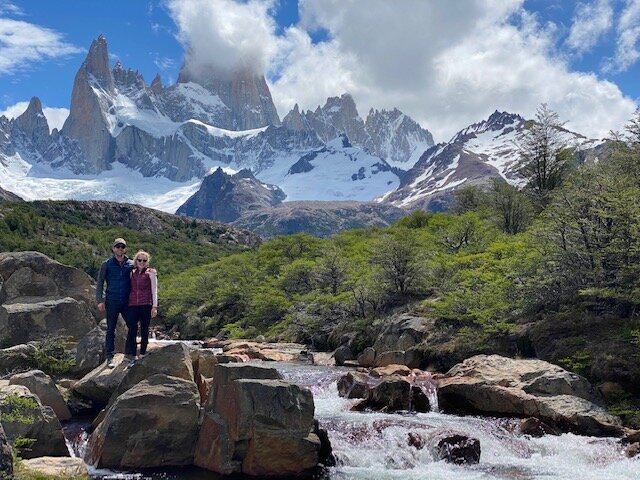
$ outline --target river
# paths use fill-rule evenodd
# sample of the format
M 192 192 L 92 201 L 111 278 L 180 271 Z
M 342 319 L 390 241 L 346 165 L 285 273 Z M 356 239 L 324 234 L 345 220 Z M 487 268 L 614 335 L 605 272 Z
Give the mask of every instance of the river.
M 428 480 L 633 480 L 640 480 L 640 458 L 630 459 L 625 456 L 618 439 L 589 437 L 570 434 L 533 438 L 517 434 L 516 420 L 484 417 L 456 416 L 436 412 L 395 414 L 353 412 L 348 409 L 358 400 L 350 400 L 339 397 L 335 381 L 347 370 L 331 367 L 278 363 L 274 365 L 286 379 L 310 388 L 314 397 L 317 418 L 328 433 L 337 461 L 337 466 L 330 468 L 326 478 L 330 480 L 409 480 L 413 479 Z M 479 465 L 460 466 L 434 460 L 429 443 L 445 433 L 458 433 L 479 439 L 482 451 Z M 167 470 L 140 473 L 90 469 L 91 478 L 104 480 L 117 479 L 176 479 L 195 480 L 224 478 L 216 474 L 196 468 Z M 75 454 L 82 453 L 86 440 L 86 434 L 78 433 L 79 424 L 69 424 L 67 428 L 67 436 L 75 439 L 69 444 Z M 426 441 L 424 448 L 411 447 L 408 442 L 409 434 L 417 435 Z

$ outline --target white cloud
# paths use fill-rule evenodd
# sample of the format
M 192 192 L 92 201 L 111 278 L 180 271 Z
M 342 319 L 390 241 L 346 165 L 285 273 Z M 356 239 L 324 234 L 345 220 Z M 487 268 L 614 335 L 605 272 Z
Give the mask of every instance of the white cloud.
M 0 15 L 5 15 L 24 16 L 24 11 L 20 7 L 11 2 L 7 1 L 0 0 Z
M 174 68 L 176 64 L 175 60 L 169 57 L 161 56 L 160 54 L 156 53 L 153 61 L 157 68 L 161 71 L 166 71 Z
M 566 43 L 569 48 L 579 53 L 587 52 L 595 46 L 603 35 L 611 29 L 613 25 L 613 8 L 611 4 L 611 0 L 596 0 L 595 2 L 589 3 L 578 3 L 575 12 L 570 32 Z
M 43 112 L 47 120 L 49 125 L 50 131 L 56 128 L 60 131 L 70 112 L 68 108 L 43 107 Z
M 615 56 L 606 66 L 606 71 L 617 72 L 625 71 L 640 59 L 640 0 L 626 0 L 625 6 L 620 16 L 617 31 L 618 35 Z
M 446 140 L 461 128 L 488 117 L 496 109 L 510 111 L 531 118 L 540 103 L 547 102 L 572 129 L 589 136 L 606 136 L 610 129 L 618 130 L 631 116 L 636 106 L 632 100 L 624 96 L 615 84 L 602 80 L 594 74 L 573 72 L 556 52 L 557 28 L 552 22 L 541 26 L 535 15 L 527 11 L 525 0 L 469 0 L 456 2 L 412 0 L 322 0 L 300 0 L 300 22 L 278 37 L 270 14 L 273 0 L 240 2 L 229 0 L 171 0 L 170 5 L 183 42 L 190 47 L 186 59 L 197 65 L 215 62 L 228 68 L 236 68 L 249 58 L 257 73 L 270 72 L 270 89 L 281 117 L 297 103 L 304 109 L 314 109 L 328 98 L 350 92 L 364 118 L 370 108 L 399 108 L 431 131 L 438 141 Z M 309 34 L 319 29 L 328 31 L 328 40 L 314 45 Z M 578 38 L 578 26 L 573 38 Z
M 60 130 L 69 114 L 69 109 L 63 108 L 52 108 L 43 106 L 43 111 L 48 123 L 50 131 L 57 127 Z M 8 107 L 4 110 L 0 112 L 0 116 L 5 116 L 9 119 L 16 118 L 25 112 L 29 104 L 28 101 L 22 101 Z
M 247 69 L 261 75 L 266 71 L 272 57 L 275 53 L 275 22 L 269 14 L 269 10 L 273 7 L 273 1 L 250 0 L 242 3 L 231 0 L 169 0 L 168 5 L 170 13 L 179 28 L 178 39 L 185 47 L 187 68 L 196 77 L 206 75 L 211 66 L 219 72 L 228 72 L 240 69 Z
M 64 41 L 61 34 L 52 30 L 22 21 L 5 18 L 0 18 L 0 74 L 11 74 L 32 64 L 50 58 L 62 57 L 81 52 L 83 50 Z

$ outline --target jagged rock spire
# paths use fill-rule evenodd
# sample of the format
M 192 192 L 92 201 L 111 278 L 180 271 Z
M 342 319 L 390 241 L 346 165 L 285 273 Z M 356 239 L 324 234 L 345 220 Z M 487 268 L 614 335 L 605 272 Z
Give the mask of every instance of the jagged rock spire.
M 41 102 L 39 98 L 34 96 L 32 97 L 28 106 L 24 113 L 17 117 L 14 122 L 14 125 L 18 128 L 29 138 L 33 141 L 38 141 L 38 142 L 49 135 L 49 125 L 43 111 Z
M 239 70 L 226 75 L 211 68 L 206 75 L 201 73 L 196 77 L 189 71 L 188 67 L 184 66 L 179 73 L 178 83 L 194 82 L 203 86 L 211 92 L 217 95 L 230 110 L 231 114 L 225 125 L 218 125 L 224 128 L 235 130 L 244 130 L 258 128 L 270 125 L 278 126 L 281 122 L 271 96 L 269 88 L 263 75 L 258 75 L 248 70 Z
M 110 132 L 110 124 L 106 116 L 113 104 L 113 97 L 115 93 L 115 81 L 109 66 L 107 42 L 103 34 L 92 42 L 87 57 L 76 74 L 72 93 L 70 113 L 61 132 L 72 139 L 76 140 L 86 161 L 93 173 L 97 173 L 108 168 L 113 159 L 115 142 Z
M 90 47 L 89 52 L 81 68 L 84 69 L 87 74 L 91 75 L 98 81 L 99 85 L 107 91 L 112 93 L 114 90 L 114 81 L 109 64 L 108 50 L 106 38 L 102 33 L 98 38 L 93 41 Z
M 163 87 L 160 75 L 156 73 L 156 75 L 152 81 L 150 86 L 151 92 L 152 90 L 155 94 L 159 94 L 162 91 Z

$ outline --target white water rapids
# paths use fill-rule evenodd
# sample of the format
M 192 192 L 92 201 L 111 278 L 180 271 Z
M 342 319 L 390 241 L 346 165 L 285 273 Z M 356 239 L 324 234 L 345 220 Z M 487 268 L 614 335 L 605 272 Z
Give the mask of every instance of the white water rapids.
M 640 458 L 630 459 L 625 456 L 618 439 L 578 436 L 571 434 L 534 438 L 517 433 L 516 420 L 481 417 L 460 417 L 435 412 L 423 413 L 367 413 L 350 411 L 350 407 L 359 401 L 339 397 L 335 381 L 348 370 L 329 367 L 291 364 L 262 364 L 276 367 L 286 379 L 311 389 L 315 400 L 316 417 L 328 433 L 338 465 L 329 469 L 327 480 L 452 480 L 640 480 Z M 442 433 L 457 433 L 479 439 L 481 446 L 480 464 L 460 466 L 434 459 L 430 445 Z M 168 471 L 153 473 L 118 472 L 90 469 L 92 478 L 111 479 L 222 479 L 218 475 L 203 470 L 174 472 Z M 425 447 L 420 449 L 409 445 L 409 435 L 416 435 L 425 440 Z M 75 444 L 76 453 L 84 446 Z

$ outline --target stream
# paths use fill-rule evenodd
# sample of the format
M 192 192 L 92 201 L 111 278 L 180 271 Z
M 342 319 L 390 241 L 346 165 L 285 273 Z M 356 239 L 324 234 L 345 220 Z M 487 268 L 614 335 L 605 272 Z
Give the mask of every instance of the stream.
M 630 459 L 625 456 L 618 439 L 589 437 L 570 434 L 533 438 L 519 434 L 514 419 L 466 416 L 460 417 L 436 412 L 422 413 L 371 413 L 353 412 L 348 409 L 359 400 L 340 398 L 335 381 L 348 370 L 343 368 L 295 364 L 267 363 L 279 370 L 285 379 L 309 388 L 314 396 L 316 417 L 327 431 L 337 460 L 337 466 L 330 468 L 325 478 L 329 480 L 384 480 L 388 479 L 455 480 L 640 480 L 640 458 Z M 482 453 L 479 465 L 457 466 L 434 458 L 429 447 L 444 433 L 458 433 L 479 439 Z M 196 480 L 229 478 L 195 467 L 157 470 L 140 473 L 90 469 L 91 479 L 175 479 Z M 82 456 L 87 440 L 85 429 L 89 422 L 70 422 L 64 427 L 69 447 L 74 456 Z M 424 439 L 424 448 L 409 446 L 409 435 Z

